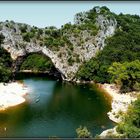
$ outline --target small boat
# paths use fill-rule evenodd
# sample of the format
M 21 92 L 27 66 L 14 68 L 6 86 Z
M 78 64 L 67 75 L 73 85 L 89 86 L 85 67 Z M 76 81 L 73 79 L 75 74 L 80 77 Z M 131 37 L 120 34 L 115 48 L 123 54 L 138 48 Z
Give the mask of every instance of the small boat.
M 40 101 L 39 97 L 37 100 L 36 98 L 36 103 Z

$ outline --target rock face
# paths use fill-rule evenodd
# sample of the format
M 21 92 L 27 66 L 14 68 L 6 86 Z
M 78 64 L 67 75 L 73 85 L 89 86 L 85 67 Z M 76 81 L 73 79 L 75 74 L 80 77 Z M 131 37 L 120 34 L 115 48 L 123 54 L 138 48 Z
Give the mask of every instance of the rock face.
M 114 18 L 110 19 L 100 14 L 99 14 L 96 19 L 96 24 L 99 28 L 98 34 L 92 37 L 89 35 L 88 31 L 82 31 L 82 39 L 84 39 L 89 36 L 89 40 L 85 41 L 84 41 L 83 45 L 78 45 L 77 47 L 76 40 L 72 35 L 68 38 L 73 45 L 74 47 L 73 54 L 74 54 L 78 55 L 80 60 L 79 62 L 75 62 L 71 65 L 68 64 L 68 61 L 69 57 L 67 57 L 67 46 L 66 46 L 58 51 L 55 51 L 51 50 L 46 46 L 45 45 L 41 46 L 37 40 L 35 41 L 31 40 L 30 42 L 26 42 L 24 41 L 19 28 L 20 23 L 14 23 L 4 22 L 0 23 L 0 34 L 2 33 L 5 37 L 4 44 L 3 42 L 2 47 L 8 51 L 11 55 L 12 59 L 16 61 L 19 57 L 24 56 L 30 53 L 36 52 L 40 52 L 44 54 L 51 59 L 53 63 L 56 68 L 62 75 L 63 80 L 65 80 L 69 81 L 74 80 L 74 77 L 80 65 L 85 61 L 87 61 L 94 57 L 95 55 L 98 51 L 103 49 L 105 45 L 105 39 L 113 35 L 115 31 L 117 24 L 116 20 Z M 59 56 L 60 52 L 64 54 L 65 53 L 61 58 Z M 31 26 L 27 25 L 27 29 L 30 30 Z M 74 24 L 81 24 L 77 21 L 75 21 L 76 23 Z M 84 17 L 86 17 L 86 14 L 84 14 Z M 12 27 L 9 26 L 11 25 Z

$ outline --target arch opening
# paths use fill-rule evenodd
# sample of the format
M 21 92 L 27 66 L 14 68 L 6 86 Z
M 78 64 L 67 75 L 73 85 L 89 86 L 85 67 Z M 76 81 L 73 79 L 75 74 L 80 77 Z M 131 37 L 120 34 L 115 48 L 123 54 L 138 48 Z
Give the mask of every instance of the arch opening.
M 24 56 L 19 56 L 13 63 L 13 68 L 14 78 L 18 77 L 16 76 L 22 74 L 26 76 L 46 76 L 61 80 L 62 80 L 62 74 L 60 72 L 55 66 L 49 57 L 45 55 L 41 52 L 32 52 L 34 53 L 29 53 Z

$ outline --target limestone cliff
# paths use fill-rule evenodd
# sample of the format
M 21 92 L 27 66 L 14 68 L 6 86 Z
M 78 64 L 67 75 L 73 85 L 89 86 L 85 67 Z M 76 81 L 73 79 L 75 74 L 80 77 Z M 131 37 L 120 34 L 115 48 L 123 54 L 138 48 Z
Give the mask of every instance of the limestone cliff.
M 37 32 L 34 31 L 36 38 L 32 36 L 30 40 L 27 39 L 32 35 L 30 33 L 29 36 L 24 37 L 34 29 L 31 26 L 26 24 L 16 23 L 12 21 L 1 22 L 0 25 L 0 34 L 3 34 L 5 37 L 4 42 L 1 46 L 8 51 L 11 55 L 12 59 L 16 62 L 19 58 L 33 52 L 40 52 L 44 54 L 49 57 L 52 61 L 54 65 L 62 75 L 62 78 L 69 81 L 74 80 L 74 77 L 80 65 L 85 61 L 87 61 L 94 57 L 95 55 L 98 51 L 103 49 L 105 45 L 105 39 L 113 35 L 115 31 L 117 24 L 117 23 L 114 17 L 108 18 L 108 16 L 104 14 L 102 14 L 100 8 L 94 8 L 95 20 L 95 22 L 90 19 L 89 17 L 89 13 L 92 15 L 91 11 L 86 12 L 82 13 L 76 15 L 74 19 L 75 23 L 74 25 L 70 25 L 74 28 L 74 30 L 68 29 L 63 30 L 63 26 L 61 29 L 54 29 L 52 30 L 61 32 L 61 36 L 65 37 L 70 43 L 72 47 L 72 48 L 66 44 L 62 45 L 64 46 L 58 45 L 59 46 L 57 50 L 52 49 L 49 47 L 44 43 L 42 43 L 47 35 L 47 38 L 48 36 L 45 27 L 44 29 L 40 29 L 36 27 L 37 31 L 42 31 L 40 35 L 38 36 Z M 90 22 L 90 26 L 94 24 L 98 29 L 97 33 L 93 35 L 94 34 L 91 35 L 92 30 L 85 27 L 85 29 L 79 30 L 81 26 L 85 25 L 89 25 Z M 23 31 L 23 27 L 25 27 L 26 25 L 26 31 Z M 70 60 L 71 64 L 68 64 Z M 74 33 L 77 31 L 77 34 Z M 61 37 L 60 40 L 61 42 Z

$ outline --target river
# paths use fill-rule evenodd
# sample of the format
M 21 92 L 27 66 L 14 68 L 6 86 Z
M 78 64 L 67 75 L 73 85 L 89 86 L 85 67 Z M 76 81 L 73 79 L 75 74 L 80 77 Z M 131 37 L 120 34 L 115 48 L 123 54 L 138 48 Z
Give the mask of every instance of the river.
M 78 85 L 70 83 L 66 83 L 49 78 L 45 78 L 41 77 L 30 77 L 22 78 L 22 80 L 27 87 L 29 88 L 29 92 L 26 96 L 26 102 L 22 104 L 15 107 L 12 107 L 6 110 L 7 111 L 0 112 L 0 137 L 59 137 L 76 137 L 76 129 L 80 126 L 86 126 L 91 133 L 95 136 L 96 134 L 100 134 L 103 130 L 110 128 L 114 126 L 113 122 L 107 117 L 107 112 L 111 110 L 111 104 L 110 97 L 102 91 L 98 89 L 95 85 Z

